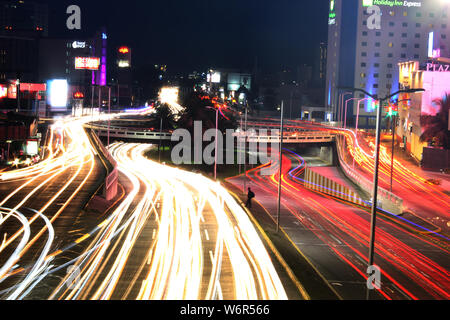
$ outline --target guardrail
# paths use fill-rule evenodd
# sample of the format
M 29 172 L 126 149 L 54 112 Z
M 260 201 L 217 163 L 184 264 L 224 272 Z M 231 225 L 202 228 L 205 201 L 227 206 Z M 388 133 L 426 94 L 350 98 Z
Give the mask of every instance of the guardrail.
M 99 154 L 100 158 L 103 155 L 108 163 L 109 164 L 105 164 L 105 169 L 107 170 L 107 174 L 104 185 L 103 190 L 103 197 L 109 201 L 115 198 L 117 194 L 118 186 L 118 172 L 117 163 L 107 149 L 103 144 L 92 128 L 89 128 L 90 126 L 86 125 L 85 127 L 91 130 L 90 135 L 93 141 L 94 146 Z
M 302 134 L 303 135 L 291 136 L 283 136 L 283 143 L 312 143 L 331 142 L 334 140 L 334 136 L 332 135 Z M 276 143 L 281 141 L 280 136 L 261 136 L 257 135 L 255 136 L 249 136 L 248 139 L 249 142 L 257 143 Z
M 341 148 L 341 144 L 340 139 L 336 139 L 336 142 L 338 150 L 338 156 L 340 165 L 343 170 L 345 175 L 352 181 L 359 186 L 366 192 L 370 195 L 372 195 L 373 189 L 373 182 L 368 180 L 359 173 L 355 172 L 345 161 L 343 158 L 343 148 Z M 378 187 L 378 196 L 381 209 L 385 210 L 392 213 L 396 215 L 400 215 L 403 211 L 403 199 L 399 197 L 387 190 L 381 187 Z
M 110 127 L 109 132 L 109 136 L 115 138 L 139 139 L 148 140 L 171 140 L 172 134 L 170 133 L 164 133 L 154 132 L 146 130 L 139 130 L 139 131 L 120 128 L 114 127 Z M 100 136 L 106 137 L 108 134 L 108 128 L 103 126 L 88 126 L 93 130 Z
M 316 191 L 347 201 L 354 203 L 361 206 L 365 206 L 365 202 L 361 199 L 357 193 L 351 190 L 347 187 L 312 170 L 306 167 L 305 174 L 305 187 L 311 190 Z

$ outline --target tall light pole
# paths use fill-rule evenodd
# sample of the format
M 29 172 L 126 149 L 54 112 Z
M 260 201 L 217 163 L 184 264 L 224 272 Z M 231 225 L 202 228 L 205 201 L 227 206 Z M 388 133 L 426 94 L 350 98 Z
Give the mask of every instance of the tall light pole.
M 401 93 L 414 93 L 426 91 L 423 89 L 417 89 L 401 90 L 394 93 L 384 98 L 378 100 L 377 96 L 373 95 L 362 89 L 354 88 L 342 88 L 342 89 L 362 92 L 368 96 L 380 102 L 380 104 L 377 110 L 376 140 L 375 161 L 374 169 L 373 188 L 372 196 L 371 215 L 371 220 L 370 235 L 369 246 L 368 267 L 373 267 L 374 259 L 375 240 L 377 207 L 378 193 L 379 162 L 380 149 L 381 135 L 381 126 L 382 110 L 383 106 L 386 101 L 390 101 L 391 98 Z M 368 286 L 366 295 L 366 299 L 369 300 L 371 291 Z
M 282 180 L 282 151 L 283 147 L 284 129 L 284 101 L 282 101 L 281 106 L 281 111 L 280 132 L 280 140 L 279 161 L 279 175 L 278 192 L 278 196 L 277 217 L 277 224 L 276 231 L 278 234 L 280 227 L 281 206 Z
M 396 137 L 396 132 L 397 116 L 395 115 L 393 115 L 391 120 L 392 122 L 392 147 L 391 162 L 390 181 L 390 191 L 392 194 L 393 190 L 393 182 L 394 162 L 395 145 Z M 411 101 L 411 99 L 405 99 L 397 102 L 397 109 L 399 104 L 399 103 L 409 101 Z
M 248 112 L 248 105 L 246 102 L 245 107 L 245 115 L 244 128 L 245 132 L 244 139 L 244 184 L 243 188 L 244 194 L 246 191 L 246 180 L 247 174 L 246 176 L 247 166 L 246 162 L 247 160 L 247 130 Z
M 16 112 L 20 112 L 20 107 L 21 109 L 20 102 L 20 81 L 21 80 L 17 79 L 16 84 L 16 92 L 17 104 L 17 108 Z
M 348 102 L 355 100 L 360 100 L 357 98 L 349 98 L 351 99 L 347 99 L 345 103 L 345 115 L 343 121 L 344 125 L 344 129 L 346 129 L 347 117 Z
M 158 149 L 159 157 L 159 161 L 161 164 L 161 151 L 162 137 L 163 123 L 163 119 L 161 115 L 160 124 L 160 128 L 159 145 Z
M 109 150 L 110 140 L 110 129 L 111 117 L 110 119 L 111 111 L 111 87 L 109 87 L 108 90 L 108 128 L 107 145 L 107 146 Z
M 336 111 L 337 115 L 337 121 L 340 122 L 342 121 L 342 115 L 343 117 L 342 110 L 344 102 L 345 96 L 350 95 L 353 93 L 351 92 L 347 91 L 349 92 L 344 92 L 339 95 L 339 99 L 337 109 Z
M 219 112 L 219 108 L 207 107 L 207 109 L 211 109 L 216 111 L 216 128 L 215 147 L 215 156 L 214 175 L 214 180 L 218 181 L 217 180 L 217 173 L 218 155 L 218 143 L 219 131 L 218 126 Z

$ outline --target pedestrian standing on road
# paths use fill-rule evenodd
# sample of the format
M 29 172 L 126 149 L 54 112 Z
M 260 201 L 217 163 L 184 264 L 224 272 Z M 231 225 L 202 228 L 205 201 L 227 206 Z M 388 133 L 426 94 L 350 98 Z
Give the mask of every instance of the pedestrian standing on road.
M 246 207 L 251 209 L 252 207 L 252 199 L 255 198 L 255 195 L 249 186 L 248 191 L 248 197 L 245 207 L 246 205 Z

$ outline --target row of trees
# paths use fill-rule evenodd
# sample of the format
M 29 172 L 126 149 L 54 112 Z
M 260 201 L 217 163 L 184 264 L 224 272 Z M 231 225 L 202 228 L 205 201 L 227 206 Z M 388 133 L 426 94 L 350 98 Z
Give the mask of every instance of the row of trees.
M 202 94 L 194 92 L 186 97 L 180 104 L 185 108 L 183 113 L 178 115 L 173 114 L 168 105 L 164 104 L 158 105 L 156 108 L 156 112 L 148 117 L 152 128 L 159 128 L 162 120 L 162 125 L 163 131 L 170 131 L 179 128 L 186 129 L 193 134 L 195 121 L 202 121 L 203 127 L 203 131 L 214 128 L 216 128 L 216 111 L 210 108 L 215 108 L 212 100 L 207 97 L 202 96 Z M 219 114 L 219 130 L 223 132 L 227 129 L 237 129 L 237 117 L 236 113 L 226 108 L 221 109 L 222 114 Z

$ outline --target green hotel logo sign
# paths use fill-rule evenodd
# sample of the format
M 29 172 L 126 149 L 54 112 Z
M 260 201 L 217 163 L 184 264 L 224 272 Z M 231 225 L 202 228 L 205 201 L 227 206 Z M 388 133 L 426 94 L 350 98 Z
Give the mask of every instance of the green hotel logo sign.
M 403 1 L 397 0 L 362 0 L 362 3 L 363 7 L 369 7 L 375 5 L 379 6 L 400 7 L 420 7 L 422 6 L 422 2 Z
M 329 25 L 332 25 L 336 23 L 336 19 L 335 4 L 335 0 L 331 0 L 330 2 L 330 6 L 329 21 Z

